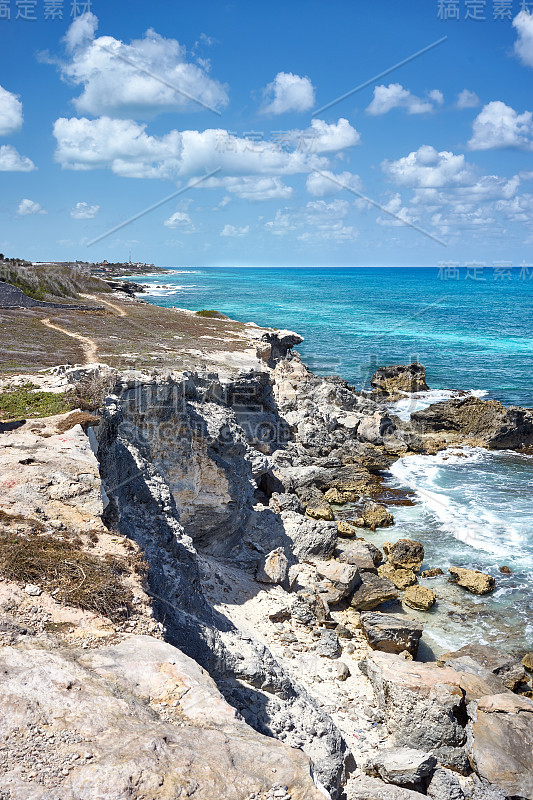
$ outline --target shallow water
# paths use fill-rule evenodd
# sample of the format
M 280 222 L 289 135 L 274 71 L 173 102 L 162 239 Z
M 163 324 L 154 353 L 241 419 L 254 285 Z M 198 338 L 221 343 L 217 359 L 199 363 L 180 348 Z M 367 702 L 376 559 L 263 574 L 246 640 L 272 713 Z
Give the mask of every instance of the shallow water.
M 338 373 L 358 388 L 367 388 L 370 376 L 378 366 L 418 360 L 426 366 L 430 393 L 419 393 L 390 408 L 403 418 L 437 400 L 448 399 L 456 388 L 511 404 L 533 407 L 532 365 L 533 281 L 521 281 L 517 269 L 509 281 L 472 281 L 441 281 L 437 269 L 295 269 L 223 269 L 181 268 L 171 275 L 147 277 L 145 283 L 153 286 L 153 294 L 143 297 L 154 304 L 192 309 L 216 309 L 242 321 L 295 330 L 306 337 L 299 349 L 308 366 L 319 374 Z M 436 653 L 471 641 L 492 642 L 514 653 L 533 649 L 533 509 L 531 505 L 533 458 L 507 452 L 494 453 L 468 447 L 460 454 L 447 452 L 432 456 L 408 456 L 392 465 L 390 484 L 415 491 L 419 502 L 413 507 L 394 507 L 395 528 L 367 534 L 377 545 L 388 539 L 413 538 L 425 544 L 426 566 L 459 566 L 479 568 L 495 576 L 498 586 L 493 594 L 478 598 L 450 584 L 445 577 L 422 581 L 437 592 L 438 604 L 433 612 L 418 615 L 425 623 L 424 641 Z M 504 564 L 512 568 L 512 576 L 502 575 L 498 569 Z

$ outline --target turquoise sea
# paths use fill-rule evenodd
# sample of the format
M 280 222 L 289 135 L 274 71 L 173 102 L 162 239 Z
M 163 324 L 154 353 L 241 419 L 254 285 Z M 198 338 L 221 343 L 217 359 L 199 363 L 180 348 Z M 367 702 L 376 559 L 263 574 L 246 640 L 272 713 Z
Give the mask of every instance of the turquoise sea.
M 151 293 L 142 297 L 155 304 L 196 310 L 213 308 L 241 321 L 295 330 L 306 338 L 298 349 L 309 367 L 319 374 L 339 374 L 357 388 L 368 388 L 369 377 L 378 366 L 417 360 L 426 366 L 430 394 L 392 409 L 406 418 L 412 410 L 449 395 L 449 390 L 463 389 L 510 404 L 533 407 L 533 268 L 479 269 L 440 270 L 436 268 L 177 268 L 168 275 L 142 278 Z M 425 642 L 435 653 L 471 641 L 493 642 L 515 653 L 533 650 L 533 457 L 471 449 L 457 453 L 406 457 L 392 465 L 390 484 L 414 490 L 418 501 L 414 507 L 395 508 L 394 538 L 409 537 L 424 542 L 427 566 L 469 566 L 491 572 L 498 582 L 495 593 L 479 599 L 450 585 L 444 577 L 425 583 L 436 590 L 439 600 L 436 610 L 422 616 L 426 624 Z M 378 544 L 392 536 L 391 530 L 369 535 Z M 502 575 L 498 569 L 504 564 L 511 568 L 513 575 Z

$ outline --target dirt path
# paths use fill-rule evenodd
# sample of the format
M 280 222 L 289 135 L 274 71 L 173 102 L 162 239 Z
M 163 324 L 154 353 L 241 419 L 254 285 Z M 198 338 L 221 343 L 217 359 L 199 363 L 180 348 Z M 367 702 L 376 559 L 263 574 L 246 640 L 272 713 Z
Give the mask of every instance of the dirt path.
M 55 324 L 51 323 L 49 318 L 41 320 L 42 324 L 49 328 L 60 332 L 75 339 L 79 340 L 82 344 L 85 356 L 85 363 L 94 363 L 98 361 L 97 353 L 98 354 L 96 342 L 90 338 L 77 333 L 72 332 Z
M 119 317 L 124 317 L 128 316 L 128 312 L 121 307 L 99 297 L 97 298 L 91 295 L 87 294 L 81 294 L 82 297 L 97 301 L 98 303 L 102 303 L 111 308 L 116 312 Z

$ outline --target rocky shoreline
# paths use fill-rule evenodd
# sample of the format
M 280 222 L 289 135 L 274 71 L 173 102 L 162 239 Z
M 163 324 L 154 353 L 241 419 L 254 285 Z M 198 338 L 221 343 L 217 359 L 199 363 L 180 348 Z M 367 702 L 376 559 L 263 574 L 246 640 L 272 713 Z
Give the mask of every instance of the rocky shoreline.
M 214 365 L 211 371 L 160 374 L 110 370 L 103 365 L 62 371 L 63 389 L 83 378 L 105 376 L 112 388 L 101 411 L 90 419 L 66 415 L 28 422 L 2 435 L 1 535 L 28 548 L 40 538 L 64 542 L 76 536 L 78 552 L 122 562 L 126 612 L 116 618 L 70 604 L 68 594 L 41 579 L 23 583 L 8 560 L 1 562 L 0 680 L 4 712 L 0 750 L 1 800 L 189 797 L 228 800 L 310 800 L 314 798 L 408 800 L 424 794 L 437 800 L 533 798 L 531 666 L 488 647 L 467 647 L 431 663 L 415 662 L 424 627 L 408 611 L 430 609 L 436 600 L 430 577 L 443 565 L 425 565 L 421 544 L 394 536 L 394 505 L 382 479 L 393 460 L 410 453 L 431 454 L 449 446 L 471 445 L 526 452 L 533 444 L 533 412 L 467 396 L 434 405 L 404 421 L 387 411 L 392 399 L 428 388 L 420 364 L 378 369 L 369 393 L 357 393 L 338 377 L 317 378 L 293 349 L 302 339 L 296 333 L 258 330 L 255 350 L 235 374 Z M 475 595 L 494 589 L 488 575 L 455 568 L 449 577 Z M 390 527 L 390 541 L 380 550 L 361 533 Z M 144 561 L 147 570 L 134 571 L 132 553 Z M 29 741 L 18 741 L 22 730 L 33 731 Z M 87 571 L 80 565 L 78 591 Z

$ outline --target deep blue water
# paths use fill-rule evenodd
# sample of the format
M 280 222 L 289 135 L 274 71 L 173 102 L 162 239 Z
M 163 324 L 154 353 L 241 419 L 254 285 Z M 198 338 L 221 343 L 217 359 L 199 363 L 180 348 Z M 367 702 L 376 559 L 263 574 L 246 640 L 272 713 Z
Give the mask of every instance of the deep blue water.
M 488 390 L 489 396 L 508 404 L 533 406 L 533 389 L 530 377 L 533 353 L 533 280 L 521 278 L 519 269 L 513 269 L 511 279 L 495 280 L 493 269 L 484 268 L 484 281 L 465 279 L 466 270 L 462 267 L 459 280 L 442 280 L 438 268 L 282 268 L 191 268 L 189 272 L 179 269 L 172 275 L 145 279 L 147 283 L 174 285 L 170 295 L 161 290 L 147 300 L 162 305 L 173 305 L 195 310 L 216 309 L 238 320 L 294 330 L 306 337 L 299 349 L 308 365 L 319 374 L 338 373 L 359 388 L 365 387 L 376 366 L 418 360 L 427 367 L 429 386 L 433 389 L 454 388 Z
M 339 374 L 358 388 L 366 388 L 377 366 L 418 360 L 427 367 L 427 382 L 432 390 L 429 401 L 439 399 L 439 390 L 466 388 L 509 404 L 533 407 L 532 362 L 533 280 L 523 280 L 518 269 L 512 270 L 511 279 L 495 280 L 492 269 L 484 269 L 484 281 L 465 280 L 466 269 L 462 269 L 458 280 L 440 280 L 438 269 L 375 269 L 371 268 L 295 269 L 212 269 L 192 268 L 145 279 L 152 293 L 144 298 L 155 304 L 193 309 L 216 309 L 240 321 L 295 330 L 306 338 L 298 348 L 307 364 L 318 374 Z M 450 585 L 445 578 L 424 582 L 436 590 L 438 602 L 433 612 L 420 615 L 425 625 L 424 642 L 437 653 L 471 641 L 491 642 L 518 654 L 533 649 L 533 458 L 508 452 L 496 453 L 466 447 L 459 456 L 447 452 L 432 456 L 409 456 L 393 464 L 391 480 L 395 485 L 414 490 L 419 502 L 413 507 L 394 508 L 395 528 L 364 534 L 378 543 L 391 538 L 413 538 L 425 544 L 425 567 L 455 565 L 482 569 L 496 577 L 496 592 L 480 599 Z M 395 411 L 407 417 L 414 407 L 412 401 L 396 406 Z M 499 573 L 503 563 L 513 569 L 510 577 Z

